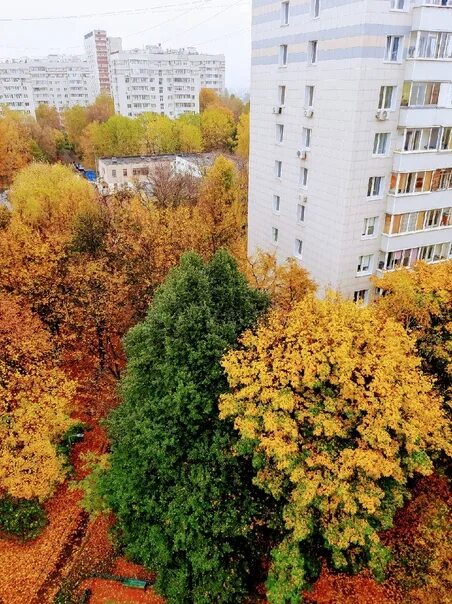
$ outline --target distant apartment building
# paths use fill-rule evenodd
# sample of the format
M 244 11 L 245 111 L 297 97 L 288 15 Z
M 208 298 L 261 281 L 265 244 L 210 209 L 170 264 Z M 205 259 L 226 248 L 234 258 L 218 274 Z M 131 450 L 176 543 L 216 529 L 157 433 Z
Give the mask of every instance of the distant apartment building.
M 410 267 L 419 259 L 431 263 L 452 258 L 452 0 L 253 0 L 249 222 L 249 253 L 261 249 L 274 251 L 281 261 L 293 256 L 308 269 L 323 290 L 331 286 L 356 301 L 367 300 L 374 295 L 371 277 L 403 266 Z
M 154 112 L 176 118 L 183 113 L 199 112 L 199 92 L 202 87 L 213 88 L 220 93 L 224 92 L 225 82 L 225 56 L 199 54 L 196 49 L 164 50 L 159 46 L 148 46 L 143 49 L 138 49 L 112 53 L 110 57 L 111 83 L 116 112 L 125 116 L 133 117 L 145 112 Z
M 172 117 L 199 111 L 199 94 L 202 87 L 212 88 L 221 94 L 225 91 L 225 56 L 201 54 L 194 48 L 165 50 L 160 46 L 147 46 L 143 49 L 122 50 L 122 38 L 112 38 L 103 30 L 93 30 L 84 36 L 85 56 L 70 57 L 58 55 L 34 59 L 28 58 L 0 62 L 0 106 L 4 104 L 11 108 L 32 114 L 40 103 L 51 104 L 60 110 L 77 104 L 86 105 L 93 102 L 99 94 L 104 93 L 113 96 L 116 112 L 122 115 L 133 117 L 145 112 L 154 112 Z
M 54 106 L 59 110 L 78 104 L 83 106 L 87 105 L 95 99 L 89 93 L 89 85 L 92 75 L 87 62 L 83 57 L 51 55 L 40 59 L 31 59 L 27 58 L 0 62 L 0 106 L 5 105 L 14 110 L 23 111 L 33 115 L 37 106 L 42 103 Z
M 107 94 L 111 95 L 110 64 L 110 53 L 122 50 L 122 43 L 121 38 L 109 38 L 105 30 L 93 30 L 84 36 L 85 54 L 92 73 L 91 87 L 91 93 L 94 98 L 101 94 Z

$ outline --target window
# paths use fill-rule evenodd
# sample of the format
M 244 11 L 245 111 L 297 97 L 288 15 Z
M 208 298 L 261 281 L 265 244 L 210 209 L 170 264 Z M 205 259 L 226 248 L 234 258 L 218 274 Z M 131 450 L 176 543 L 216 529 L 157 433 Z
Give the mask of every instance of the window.
M 417 213 L 409 213 L 405 214 L 400 217 L 400 223 L 398 233 L 412 232 L 416 230 L 417 218 Z
M 382 187 L 383 177 L 379 176 L 369 177 L 367 196 L 368 198 L 379 197 L 382 193 Z
M 371 217 L 365 219 L 364 222 L 362 236 L 364 238 L 372 238 L 377 236 L 378 217 Z
M 317 62 L 317 41 L 309 41 L 308 46 L 308 59 L 309 63 L 314 64 Z
M 443 181 L 442 178 L 442 170 L 438 170 L 436 171 L 424 171 L 408 173 L 393 173 L 391 176 L 390 188 L 389 192 L 395 195 L 404 195 L 428 192 L 432 190 L 442 190 Z
M 306 188 L 308 183 L 308 169 L 306 168 L 302 168 L 300 178 L 301 186 Z
M 275 163 L 275 175 L 277 178 L 281 178 L 282 174 L 282 161 L 276 160 Z
M 124 168 L 123 171 L 123 176 L 126 177 L 127 177 L 128 173 L 126 168 Z
M 441 209 L 435 209 L 427 212 L 425 218 L 424 228 L 428 229 L 431 228 L 435 228 L 441 225 L 441 213 L 442 215 Z
M 365 256 L 360 256 L 358 261 L 357 272 L 359 274 L 366 274 L 370 273 L 372 269 L 372 265 L 373 255 L 363 255 Z
M 446 127 L 448 128 L 443 128 L 441 139 L 440 148 L 442 150 L 452 150 L 452 128 L 450 127 Z
M 295 242 L 295 256 L 296 256 L 301 259 L 302 255 L 303 248 L 303 244 L 302 240 L 298 239 L 296 239 Z
M 405 81 L 403 87 L 401 106 L 416 106 L 437 105 L 438 101 L 441 83 L 437 82 L 415 82 Z
M 277 144 L 282 144 L 284 139 L 284 125 L 282 124 L 277 124 L 276 127 L 276 140 Z
M 309 108 L 313 107 L 314 93 L 314 86 L 309 85 L 305 87 L 305 106 Z
M 112 171 L 112 178 L 116 178 L 117 174 L 116 170 L 114 168 Z
M 302 131 L 302 145 L 304 149 L 310 149 L 311 141 L 312 129 L 304 127 Z
M 289 24 L 289 11 L 290 5 L 289 1 L 285 1 L 281 3 L 281 25 L 284 26 Z
M 272 227 L 272 239 L 273 243 L 277 243 L 278 241 L 279 233 L 279 229 L 275 227 Z
M 303 223 L 305 220 L 306 206 L 302 204 L 298 204 L 297 207 L 297 222 L 299 223 Z
M 278 88 L 278 99 L 280 107 L 285 105 L 286 95 L 286 86 L 284 85 L 280 85 Z
M 280 67 L 284 67 L 287 66 L 288 62 L 288 45 L 280 45 L 279 59 L 279 63 Z
M 320 0 L 312 0 L 312 6 L 311 8 L 312 16 L 315 18 L 319 17 L 320 11 Z
M 404 10 L 405 0 L 391 0 L 390 5 L 391 10 L 397 10 L 401 11 Z
M 445 32 L 416 31 L 411 33 L 410 42 L 408 53 L 408 58 L 444 59 L 448 59 L 452 58 L 452 33 Z
M 440 128 L 438 127 L 433 128 L 407 129 L 404 134 L 404 139 L 403 150 L 407 152 L 412 151 L 422 151 L 437 150 L 440 137 Z
M 394 96 L 395 86 L 381 86 L 380 91 L 378 109 L 392 109 L 394 101 Z
M 389 141 L 389 133 L 376 133 L 374 138 L 373 155 L 385 155 L 388 153 Z
M 279 195 L 274 195 L 273 198 L 273 212 L 279 214 L 280 212 L 280 208 L 281 200 Z
M 364 289 L 362 290 L 358 290 L 354 292 L 353 299 L 355 303 L 366 303 L 368 299 L 368 296 L 369 290 Z
M 387 36 L 386 50 L 385 55 L 385 60 L 392 62 L 399 62 L 400 58 L 402 46 L 402 36 Z

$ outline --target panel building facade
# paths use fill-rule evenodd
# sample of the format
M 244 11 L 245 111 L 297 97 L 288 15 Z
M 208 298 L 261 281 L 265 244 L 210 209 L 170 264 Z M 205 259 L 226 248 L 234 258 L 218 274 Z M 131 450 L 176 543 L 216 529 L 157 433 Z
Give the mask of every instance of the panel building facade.
M 308 269 L 323 291 L 330 286 L 357 300 L 366 300 L 374 294 L 370 276 L 402 266 L 411 266 L 418 260 L 435 263 L 452 257 L 452 0 L 286 0 L 253 0 L 249 219 L 249 253 L 261 249 L 275 251 L 280 261 L 293 256 Z

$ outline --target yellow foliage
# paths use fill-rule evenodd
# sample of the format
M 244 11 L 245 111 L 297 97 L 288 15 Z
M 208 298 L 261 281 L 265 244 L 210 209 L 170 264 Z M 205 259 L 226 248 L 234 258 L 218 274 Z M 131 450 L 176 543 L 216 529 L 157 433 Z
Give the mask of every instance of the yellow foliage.
M 51 343 L 39 320 L 8 296 L 0 296 L 0 493 L 6 492 L 14 497 L 27 499 L 36 498 L 43 500 L 51 495 L 56 485 L 64 480 L 65 468 L 56 448 L 59 440 L 74 423 L 69 416 L 75 385 L 53 364 Z
M 90 183 L 76 174 L 70 169 L 61 165 L 33 164 L 20 172 L 15 179 L 10 194 L 13 211 L 13 221 L 15 216 L 19 217 L 21 222 L 33 228 L 50 230 L 55 228 L 63 232 L 72 227 L 78 214 L 88 211 L 93 207 L 96 195 L 94 189 Z
M 374 308 L 360 307 L 333 294 L 321 301 L 308 294 L 292 307 L 288 306 L 273 311 L 266 322 L 254 332 L 244 333 L 240 348 L 227 354 L 222 362 L 232 391 L 221 398 L 220 409 L 222 418 L 231 417 L 243 439 L 256 441 L 255 450 L 265 460 L 257 475 L 257 482 L 276 497 L 284 495 L 288 502 L 284 514 L 286 525 L 295 541 L 307 539 L 317 522 L 329 546 L 334 551 L 345 550 L 354 545 L 374 551 L 378 542 L 376 527 L 389 527 L 396 508 L 402 505 L 407 478 L 417 473 L 428 474 L 432 472 L 431 452 L 450 449 L 446 424 L 439 399 L 433 390 L 431 382 L 421 373 L 413 342 L 400 325 L 391 319 L 382 319 Z

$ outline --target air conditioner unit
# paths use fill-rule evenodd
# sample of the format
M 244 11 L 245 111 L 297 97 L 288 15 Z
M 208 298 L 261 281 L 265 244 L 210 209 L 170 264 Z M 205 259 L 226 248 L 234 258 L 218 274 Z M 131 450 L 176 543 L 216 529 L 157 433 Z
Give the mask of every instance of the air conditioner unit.
M 304 112 L 304 116 L 308 118 L 312 117 L 314 112 L 313 111 L 311 108 L 306 108 Z
M 305 160 L 307 157 L 307 151 L 304 149 L 302 149 L 297 151 L 297 155 L 300 159 Z
M 282 112 L 282 107 L 280 106 L 276 106 L 274 107 L 273 108 L 273 114 L 281 114 Z
M 379 109 L 381 110 L 378 110 L 375 116 L 376 118 L 377 119 L 381 121 L 387 120 L 389 116 L 389 114 L 388 110 L 383 109 Z
M 307 195 L 299 194 L 299 198 L 298 196 L 300 202 L 306 204 L 308 202 L 308 198 Z

